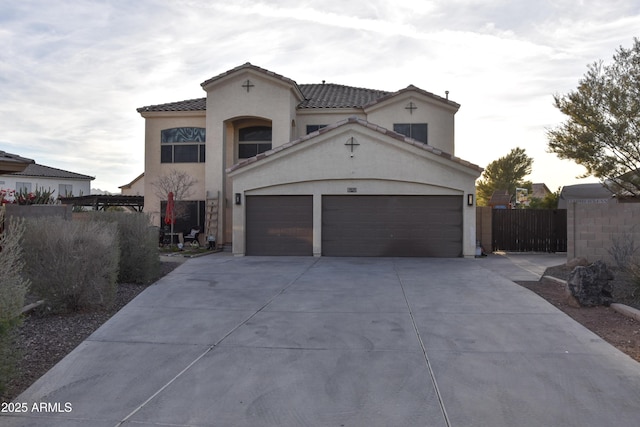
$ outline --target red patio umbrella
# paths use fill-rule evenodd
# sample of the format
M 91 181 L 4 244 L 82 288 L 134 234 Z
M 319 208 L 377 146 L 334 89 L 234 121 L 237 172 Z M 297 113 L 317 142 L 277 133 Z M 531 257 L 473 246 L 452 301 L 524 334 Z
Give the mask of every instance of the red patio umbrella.
M 170 240 L 172 246 L 173 242 L 173 230 L 175 222 L 175 207 L 174 196 L 173 192 L 168 192 L 168 198 L 166 207 L 164 223 L 171 226 L 170 232 L 171 234 Z
M 174 214 L 175 207 L 174 196 L 173 192 L 169 192 L 168 195 L 168 199 L 166 207 L 165 216 L 164 222 L 168 225 L 172 224 L 171 225 L 175 224 L 175 212 Z

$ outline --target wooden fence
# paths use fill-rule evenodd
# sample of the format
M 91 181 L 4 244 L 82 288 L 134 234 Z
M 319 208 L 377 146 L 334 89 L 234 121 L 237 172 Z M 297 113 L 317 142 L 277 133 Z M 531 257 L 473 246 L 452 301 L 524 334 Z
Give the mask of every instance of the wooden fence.
M 507 251 L 526 252 L 530 251 L 539 252 L 567 252 L 567 209 L 554 210 L 538 209 L 495 209 L 492 212 L 492 251 Z

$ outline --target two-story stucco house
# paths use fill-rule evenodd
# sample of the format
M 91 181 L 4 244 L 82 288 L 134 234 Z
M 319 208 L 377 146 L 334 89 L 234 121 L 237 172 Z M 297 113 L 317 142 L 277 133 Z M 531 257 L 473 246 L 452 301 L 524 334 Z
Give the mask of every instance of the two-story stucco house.
M 137 110 L 145 119 L 145 211 L 156 213 L 155 223 L 160 224 L 164 205 L 155 193 L 152 182 L 174 170 L 187 172 L 196 180 L 189 203 L 190 218 L 182 224 L 200 224 L 207 234 L 215 234 L 218 244 L 231 244 L 235 255 L 414 256 L 458 257 L 475 255 L 475 182 L 483 169 L 454 156 L 454 117 L 460 105 L 411 85 L 393 93 L 326 83 L 298 85 L 294 80 L 247 63 L 209 79 L 201 84 L 207 96 L 203 98 L 142 107 Z

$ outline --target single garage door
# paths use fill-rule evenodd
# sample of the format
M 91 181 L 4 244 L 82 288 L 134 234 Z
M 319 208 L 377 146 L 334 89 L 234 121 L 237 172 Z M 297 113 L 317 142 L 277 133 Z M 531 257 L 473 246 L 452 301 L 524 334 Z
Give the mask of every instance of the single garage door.
M 246 206 L 246 255 L 303 255 L 308 256 L 313 254 L 313 196 L 247 196 L 245 200 Z
M 322 196 L 322 253 L 326 256 L 404 256 L 427 257 L 458 257 L 462 255 L 462 196 L 368 196 L 340 195 L 342 196 Z

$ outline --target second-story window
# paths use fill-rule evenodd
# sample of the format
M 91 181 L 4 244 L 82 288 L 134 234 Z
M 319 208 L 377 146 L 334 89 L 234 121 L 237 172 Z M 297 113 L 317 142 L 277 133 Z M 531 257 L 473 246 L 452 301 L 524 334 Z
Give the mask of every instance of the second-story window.
M 253 126 L 239 129 L 238 159 L 244 159 L 252 157 L 269 150 L 272 148 L 272 128 L 267 126 Z
M 394 124 L 393 129 L 395 132 L 399 133 L 423 143 L 428 144 L 428 125 L 425 123 L 415 123 L 413 124 Z
M 323 128 L 327 126 L 326 124 L 322 124 L 318 125 L 307 125 L 306 128 L 306 133 L 308 134 Z
M 182 127 L 178 128 L 165 129 L 161 131 L 161 163 L 194 163 L 205 162 L 205 145 L 206 135 L 205 128 L 189 127 Z

